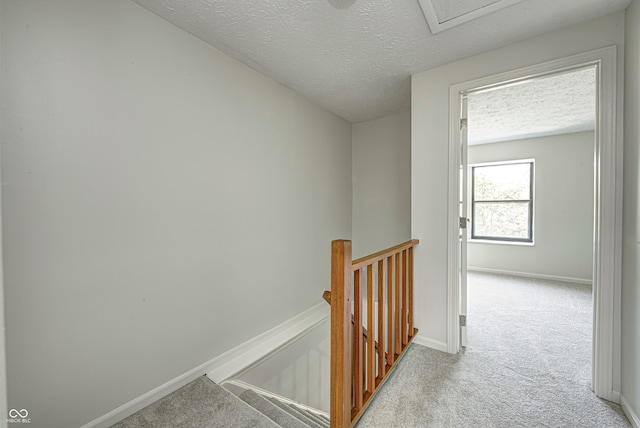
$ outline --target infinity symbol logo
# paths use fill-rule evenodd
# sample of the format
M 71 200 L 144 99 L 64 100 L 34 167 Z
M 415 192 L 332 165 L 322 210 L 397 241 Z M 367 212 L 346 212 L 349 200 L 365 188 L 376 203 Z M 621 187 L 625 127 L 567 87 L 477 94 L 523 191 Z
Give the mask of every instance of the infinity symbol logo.
M 25 409 L 18 410 L 14 409 L 11 409 L 9 412 L 9 417 L 12 418 L 26 418 L 28 415 L 28 411 Z

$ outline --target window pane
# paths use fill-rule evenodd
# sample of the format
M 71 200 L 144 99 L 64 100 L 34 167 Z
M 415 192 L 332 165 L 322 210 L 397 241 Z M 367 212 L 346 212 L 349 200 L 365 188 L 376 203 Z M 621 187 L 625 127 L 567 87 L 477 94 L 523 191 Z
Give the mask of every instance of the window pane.
M 476 203 L 475 208 L 474 237 L 510 238 L 517 239 L 530 239 L 528 231 L 529 229 L 529 203 L 525 202 L 507 202 L 505 203 Z
M 473 168 L 474 180 L 474 198 L 476 201 L 485 200 L 530 200 L 530 185 L 531 163 L 524 163 L 522 164 L 513 164 L 475 167 Z

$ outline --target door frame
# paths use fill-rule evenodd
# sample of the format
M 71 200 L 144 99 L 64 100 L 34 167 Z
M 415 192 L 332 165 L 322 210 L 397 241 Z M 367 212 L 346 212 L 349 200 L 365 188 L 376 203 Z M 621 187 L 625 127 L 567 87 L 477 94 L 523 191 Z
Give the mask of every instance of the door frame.
M 449 139 L 448 241 L 448 296 L 447 330 L 448 352 L 457 353 L 460 349 L 460 336 L 459 310 L 461 297 L 459 276 L 460 255 L 458 207 L 459 184 L 461 96 L 468 93 L 589 66 L 596 66 L 596 97 L 595 158 L 593 270 L 593 324 L 592 389 L 597 396 L 615 402 L 619 402 L 619 392 L 613 390 L 614 368 L 620 366 L 620 353 L 616 352 L 614 340 L 620 333 L 619 313 L 615 313 L 616 296 L 621 287 L 622 189 L 622 138 L 619 120 L 622 116 L 617 94 L 617 69 L 616 46 L 603 48 L 450 86 Z

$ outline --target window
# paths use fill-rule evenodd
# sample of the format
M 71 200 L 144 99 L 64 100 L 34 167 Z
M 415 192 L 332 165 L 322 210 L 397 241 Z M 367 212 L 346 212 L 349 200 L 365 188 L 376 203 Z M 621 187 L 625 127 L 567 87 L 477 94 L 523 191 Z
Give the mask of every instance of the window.
M 523 160 L 504 163 L 486 164 L 471 166 L 472 184 L 471 188 L 472 198 L 472 239 L 501 241 L 524 242 L 533 242 L 533 192 L 534 160 Z

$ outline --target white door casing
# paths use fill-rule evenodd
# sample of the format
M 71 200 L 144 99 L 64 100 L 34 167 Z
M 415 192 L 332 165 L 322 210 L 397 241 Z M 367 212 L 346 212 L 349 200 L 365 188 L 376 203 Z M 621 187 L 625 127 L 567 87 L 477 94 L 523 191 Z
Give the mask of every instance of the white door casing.
M 467 154 L 468 118 L 468 96 L 460 94 L 461 113 L 460 128 L 460 154 L 459 175 L 460 179 L 459 188 L 459 212 L 460 222 L 459 226 L 460 246 L 460 264 L 459 268 L 460 294 L 460 317 L 464 319 L 464 323 L 460 322 L 460 346 L 467 347 L 467 331 L 466 327 L 467 315 L 467 246 L 469 235 L 468 190 L 468 158 Z

